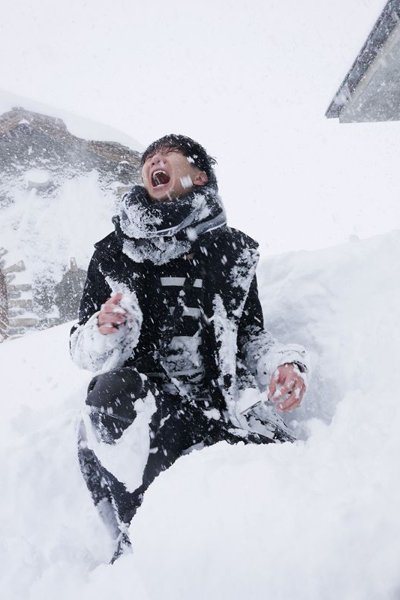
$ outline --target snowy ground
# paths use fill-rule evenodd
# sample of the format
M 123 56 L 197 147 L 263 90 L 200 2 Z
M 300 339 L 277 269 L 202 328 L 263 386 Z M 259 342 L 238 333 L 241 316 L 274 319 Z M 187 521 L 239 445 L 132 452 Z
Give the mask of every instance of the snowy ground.
M 400 333 L 398 262 L 400 254 L 400 231 L 320 251 L 292 253 L 271 258 L 260 268 L 260 286 L 268 327 L 283 341 L 304 342 L 313 354 L 314 374 L 308 397 L 293 419 L 302 439 L 294 444 L 259 447 L 219 445 L 185 457 L 153 483 L 131 529 L 136 552 L 108 566 L 111 547 L 79 474 L 75 450 L 76 422 L 90 375 L 77 370 L 69 360 L 67 347 L 68 325 L 0 345 L 1 383 L 0 458 L 2 493 L 0 508 L 0 598 L 7 600 L 85 599 L 142 600 L 221 599 L 328 600 L 333 599 L 388 600 L 400 598 L 400 533 L 398 464 L 400 453 L 400 424 L 398 348 Z
M 7 259 L 9 265 L 20 260 L 24 261 L 30 276 L 42 278 L 50 275 L 58 282 L 65 272 L 65 266 L 69 265 L 71 257 L 75 258 L 79 267 L 86 269 L 92 253 L 94 243 L 109 233 L 111 228 L 110 217 L 115 211 L 115 199 L 111 193 L 103 190 L 97 173 L 94 169 L 91 173 L 64 182 L 53 197 L 42 197 L 33 190 L 20 189 L 16 186 L 10 186 L 10 194 L 15 201 L 1 211 L 0 236 L 1 246 L 8 249 Z

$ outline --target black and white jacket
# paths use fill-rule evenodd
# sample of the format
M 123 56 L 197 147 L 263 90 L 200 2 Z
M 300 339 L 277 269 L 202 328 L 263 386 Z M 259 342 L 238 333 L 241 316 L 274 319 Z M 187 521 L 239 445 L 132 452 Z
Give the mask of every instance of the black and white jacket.
M 258 295 L 255 272 L 259 257 L 256 242 L 241 232 L 225 226 L 201 235 L 186 255 L 162 265 L 156 265 L 148 261 L 135 262 L 125 254 L 120 240 L 114 232 L 98 243 L 90 264 L 79 312 L 79 322 L 71 330 L 71 354 L 77 365 L 94 372 L 106 371 L 130 364 L 147 374 L 154 369 L 148 363 L 160 356 L 160 346 L 176 324 L 177 305 L 183 305 L 179 327 L 184 323 L 193 323 L 187 317 L 201 315 L 202 330 L 200 347 L 209 393 L 216 408 L 227 410 L 233 417 L 237 412 L 237 402 L 242 390 L 251 388 L 263 390 L 268 386 L 271 374 L 280 365 L 294 361 L 308 369 L 306 352 L 303 347 L 296 345 L 281 345 L 264 329 L 262 310 Z M 97 316 L 102 305 L 116 291 L 122 291 L 124 295 L 122 304 L 129 314 L 127 322 L 114 334 L 106 336 L 98 332 Z M 180 300 L 184 296 L 186 305 Z

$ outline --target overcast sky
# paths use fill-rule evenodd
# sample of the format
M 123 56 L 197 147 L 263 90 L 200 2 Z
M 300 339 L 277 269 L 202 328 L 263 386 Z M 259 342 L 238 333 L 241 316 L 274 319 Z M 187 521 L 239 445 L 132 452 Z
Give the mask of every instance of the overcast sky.
M 0 88 L 109 124 L 145 145 L 168 132 L 182 133 L 198 139 L 217 160 L 220 189 L 232 225 L 240 228 L 259 240 L 263 254 L 328 246 L 347 241 L 350 235 L 365 237 L 400 227 L 398 166 L 400 123 L 342 125 L 324 118 L 325 110 L 383 8 L 386 0 L 206 0 L 196 3 L 185 0 L 86 0 L 35 0 L 0 0 Z

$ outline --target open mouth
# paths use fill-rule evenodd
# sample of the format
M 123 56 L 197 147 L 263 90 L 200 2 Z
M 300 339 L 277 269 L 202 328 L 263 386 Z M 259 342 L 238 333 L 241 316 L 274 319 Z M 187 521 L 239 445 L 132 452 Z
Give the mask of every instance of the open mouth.
M 166 171 L 162 170 L 158 170 L 152 173 L 151 179 L 153 187 L 157 187 L 169 183 L 170 179 L 169 175 Z

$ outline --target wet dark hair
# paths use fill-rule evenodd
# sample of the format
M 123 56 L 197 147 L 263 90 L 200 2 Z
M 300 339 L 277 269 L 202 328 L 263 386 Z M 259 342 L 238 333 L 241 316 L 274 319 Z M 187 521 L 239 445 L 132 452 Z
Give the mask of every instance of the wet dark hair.
M 210 156 L 207 152 L 204 147 L 192 139 L 186 136 L 175 134 L 168 134 L 149 145 L 142 155 L 141 160 L 141 166 L 143 166 L 146 160 L 157 152 L 162 149 L 174 149 L 182 153 L 193 165 L 206 173 L 208 178 L 208 183 L 217 186 L 217 181 L 213 166 L 217 163 L 216 159 Z

